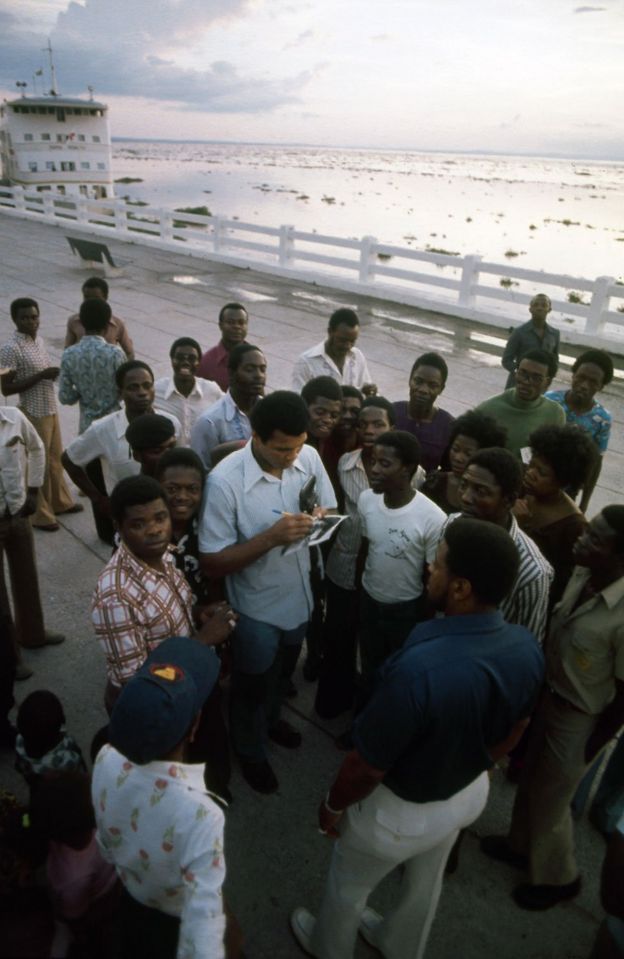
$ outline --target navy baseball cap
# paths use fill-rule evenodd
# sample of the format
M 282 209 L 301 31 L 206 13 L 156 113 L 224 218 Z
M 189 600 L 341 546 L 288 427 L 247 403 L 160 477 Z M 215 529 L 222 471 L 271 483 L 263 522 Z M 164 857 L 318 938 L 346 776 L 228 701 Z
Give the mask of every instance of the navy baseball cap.
M 121 753 L 134 763 L 143 764 L 165 757 L 183 738 L 211 692 L 218 678 L 220 667 L 219 659 L 213 649 L 192 638 L 179 636 L 167 639 L 151 652 L 142 666 L 122 690 L 111 715 L 109 730 L 109 742 Z

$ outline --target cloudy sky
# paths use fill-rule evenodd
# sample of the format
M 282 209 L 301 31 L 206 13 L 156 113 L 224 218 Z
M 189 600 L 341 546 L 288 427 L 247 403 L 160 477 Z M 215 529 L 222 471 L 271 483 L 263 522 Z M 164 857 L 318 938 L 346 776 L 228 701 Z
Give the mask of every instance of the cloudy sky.
M 26 81 L 33 92 L 33 73 L 48 62 L 41 48 L 52 38 L 61 93 L 83 95 L 89 83 L 110 106 L 113 135 L 186 139 L 219 139 L 335 145 L 565 154 L 624 159 L 623 97 L 624 0 L 580 4 L 567 0 L 208 0 L 0 0 L 0 95 L 14 98 L 16 80 Z

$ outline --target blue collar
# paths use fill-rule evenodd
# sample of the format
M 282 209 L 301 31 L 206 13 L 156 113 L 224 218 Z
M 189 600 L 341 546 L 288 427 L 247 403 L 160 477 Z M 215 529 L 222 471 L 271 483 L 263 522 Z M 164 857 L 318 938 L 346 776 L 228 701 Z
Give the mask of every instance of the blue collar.
M 497 632 L 506 625 L 502 612 L 497 609 L 491 613 L 483 614 L 470 614 L 435 618 L 416 626 L 405 643 L 403 649 L 437 638 L 446 638 L 456 635 L 482 635 Z

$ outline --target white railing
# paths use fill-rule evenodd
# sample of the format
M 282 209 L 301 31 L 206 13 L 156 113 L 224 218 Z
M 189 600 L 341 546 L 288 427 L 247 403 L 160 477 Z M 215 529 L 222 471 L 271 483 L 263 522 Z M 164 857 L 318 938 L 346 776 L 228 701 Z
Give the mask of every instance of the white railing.
M 20 187 L 0 187 L 0 212 L 54 224 L 68 229 L 145 245 L 340 289 L 450 314 L 501 328 L 527 320 L 527 303 L 536 292 L 548 293 L 553 303 L 553 323 L 560 328 L 564 342 L 605 346 L 616 352 L 624 352 L 624 285 L 605 275 L 592 280 L 485 261 L 479 255 L 456 256 L 439 249 L 417 250 L 379 243 L 372 235 L 355 240 L 301 231 L 292 226 L 266 227 L 221 217 L 210 217 L 130 204 L 120 199 L 99 200 L 25 191 Z

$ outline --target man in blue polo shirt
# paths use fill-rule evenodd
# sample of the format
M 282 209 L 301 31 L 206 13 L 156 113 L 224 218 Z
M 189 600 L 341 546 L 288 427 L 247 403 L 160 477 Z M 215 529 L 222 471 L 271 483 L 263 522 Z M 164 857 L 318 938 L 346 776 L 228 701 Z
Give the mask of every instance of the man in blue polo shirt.
M 338 838 L 318 919 L 300 907 L 291 916 L 291 928 L 302 949 L 318 959 L 351 959 L 358 930 L 387 959 L 403 959 L 408 953 L 421 958 L 439 898 L 445 863 L 461 828 L 467 828 L 481 813 L 488 797 L 487 769 L 517 741 L 530 716 L 543 676 L 543 657 L 535 638 L 524 627 L 506 624 L 497 606 L 512 587 L 520 560 L 510 534 L 493 524 L 463 518 L 447 527 L 431 569 L 427 590 L 432 604 L 446 615 L 415 627 L 403 648 L 382 665 L 371 700 L 356 721 L 353 732 L 354 750 L 348 754 L 318 813 L 321 830 Z M 399 863 L 405 863 L 404 881 L 395 908 L 384 918 L 363 905 L 375 886 Z

